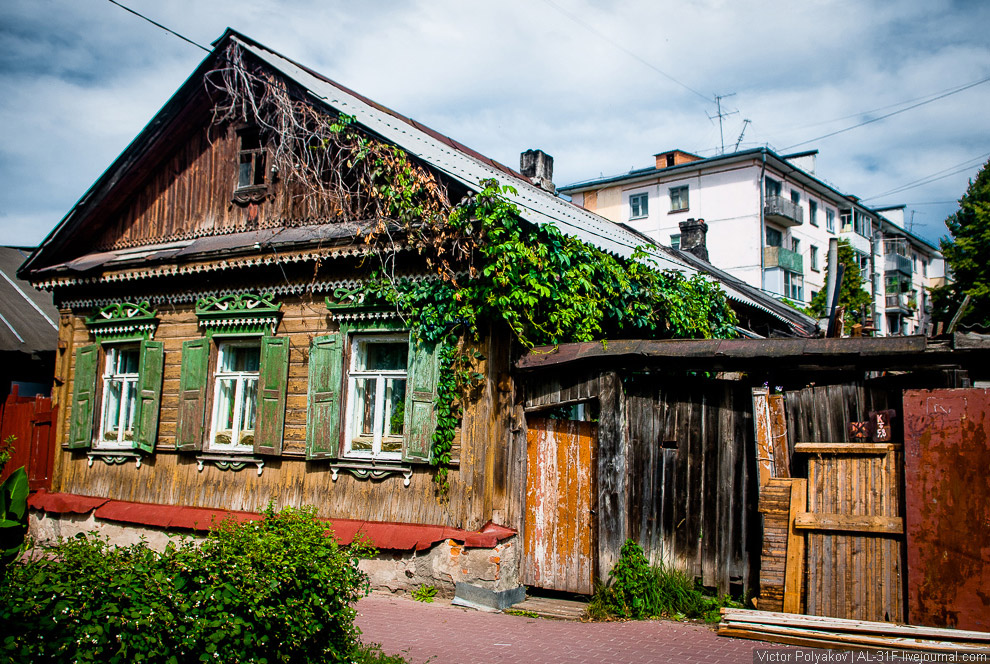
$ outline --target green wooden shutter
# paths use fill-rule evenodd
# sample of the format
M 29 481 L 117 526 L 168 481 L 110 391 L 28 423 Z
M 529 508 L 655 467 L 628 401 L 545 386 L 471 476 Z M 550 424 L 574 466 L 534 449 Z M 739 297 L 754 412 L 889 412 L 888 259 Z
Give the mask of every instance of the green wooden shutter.
M 339 333 L 314 338 L 310 346 L 307 428 L 307 459 L 334 458 L 339 456 L 340 427 L 342 386 L 343 343 L 344 335 Z
M 98 359 L 100 348 L 98 343 L 77 348 L 75 356 L 75 368 L 70 428 L 68 447 L 75 449 L 89 447 L 92 443 Z
M 429 462 L 433 434 L 436 424 L 435 404 L 437 392 L 438 368 L 438 360 L 435 347 L 416 340 L 411 333 L 408 366 L 406 405 L 404 429 L 406 434 L 403 449 L 403 460 L 409 462 Z
M 289 359 L 289 339 L 285 337 L 264 337 L 261 341 L 261 359 L 259 372 L 258 401 L 254 441 L 254 452 L 258 454 L 279 455 L 282 451 L 286 401 L 286 389 Z
M 202 449 L 204 428 L 210 347 L 209 339 L 202 338 L 184 342 L 182 351 L 180 381 L 180 391 L 176 440 L 176 448 L 181 451 L 197 451 Z
M 145 340 L 140 345 L 140 358 L 135 419 L 137 424 L 133 447 L 149 453 L 153 452 L 157 437 L 164 363 L 164 343 Z

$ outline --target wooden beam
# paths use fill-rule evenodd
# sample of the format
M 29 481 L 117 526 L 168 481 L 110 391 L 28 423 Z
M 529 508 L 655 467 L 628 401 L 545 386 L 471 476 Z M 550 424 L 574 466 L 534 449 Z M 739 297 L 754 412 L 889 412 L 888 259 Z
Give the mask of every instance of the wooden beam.
M 802 595 L 805 561 L 805 535 L 796 528 L 796 519 L 799 514 L 804 513 L 807 507 L 807 480 L 803 478 L 791 479 L 791 486 L 787 548 L 784 585 L 783 612 L 788 613 L 802 613 Z
M 794 449 L 795 453 L 814 454 L 851 454 L 884 455 L 899 448 L 901 444 L 893 443 L 853 442 L 804 442 L 796 443 Z
M 904 534 L 903 518 L 895 517 L 801 512 L 793 516 L 793 527 L 797 529 L 812 530 L 864 532 L 890 534 Z

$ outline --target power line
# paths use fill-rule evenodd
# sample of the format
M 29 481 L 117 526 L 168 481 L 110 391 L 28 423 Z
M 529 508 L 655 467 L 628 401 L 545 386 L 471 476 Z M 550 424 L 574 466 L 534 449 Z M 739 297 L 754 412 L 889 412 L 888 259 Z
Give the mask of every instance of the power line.
M 592 26 L 564 9 L 551 0 L 544 0 L 544 2 L 597 36 L 661 75 L 669 80 L 694 94 L 709 103 L 713 101 L 712 97 L 704 95 L 693 88 L 680 81 L 606 35 L 600 32 Z
M 940 180 L 963 172 L 970 169 L 975 165 L 990 156 L 990 152 L 983 154 L 966 160 L 957 164 L 935 172 L 916 180 L 882 193 L 861 199 L 864 201 L 880 198 L 902 192 Z
M 967 86 L 973 83 L 979 83 L 982 81 L 972 81 L 916 97 L 875 108 L 861 111 L 843 116 L 799 126 L 786 128 L 777 131 L 776 135 L 790 133 L 802 130 L 829 124 L 840 121 L 863 116 L 869 114 L 901 106 L 947 93 L 954 92 Z
M 114 0 L 108 0 L 111 4 L 115 5 L 136 16 L 175 36 L 192 45 L 199 48 L 208 53 L 212 53 L 212 50 L 188 38 L 136 11 Z
M 782 148 L 785 151 L 804 145 L 837 135 L 865 125 L 880 121 L 885 119 L 958 93 L 990 81 L 990 76 L 960 87 L 948 92 L 896 111 L 870 119 L 842 129 L 811 139 L 804 141 Z

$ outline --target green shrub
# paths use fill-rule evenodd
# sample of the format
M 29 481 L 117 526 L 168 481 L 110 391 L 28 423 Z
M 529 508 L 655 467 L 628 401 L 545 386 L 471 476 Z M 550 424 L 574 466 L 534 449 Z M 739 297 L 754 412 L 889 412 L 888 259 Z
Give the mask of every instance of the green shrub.
M 640 546 L 630 539 L 626 541 L 620 551 L 620 557 L 609 574 L 608 583 L 597 587 L 588 608 L 588 615 L 592 620 L 667 618 L 702 618 L 709 622 L 716 622 L 720 619 L 719 609 L 723 606 L 741 606 L 727 598 L 712 596 L 697 586 L 693 579 L 684 572 L 662 565 L 651 565 Z
M 28 529 L 28 509 L 27 502 L 29 491 L 29 482 L 23 466 L 14 471 L 0 486 L 0 584 L 5 576 L 8 566 L 18 558 L 25 548 Z
M 412 593 L 412 598 L 417 601 L 428 603 L 432 603 L 437 594 L 438 590 L 435 586 L 429 585 L 420 585 Z
M 315 508 L 275 510 L 269 505 L 261 520 L 239 524 L 230 519 L 217 524 L 199 546 L 188 540 L 174 541 L 160 554 L 143 543 L 119 548 L 98 537 L 81 535 L 41 551 L 10 568 L 0 591 L 0 618 L 5 634 L 0 650 L 10 661 L 115 662 L 311 662 L 350 661 L 357 645 L 354 603 L 371 590 L 366 575 L 357 568 L 358 558 L 372 552 L 363 544 L 344 549 L 325 533 L 325 524 L 315 517 Z

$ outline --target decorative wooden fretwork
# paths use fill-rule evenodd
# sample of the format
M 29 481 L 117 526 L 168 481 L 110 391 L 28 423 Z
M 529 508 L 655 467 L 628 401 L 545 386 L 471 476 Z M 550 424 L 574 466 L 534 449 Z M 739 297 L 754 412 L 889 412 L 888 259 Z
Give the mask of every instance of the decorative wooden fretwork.
M 274 293 L 269 292 L 264 294 L 246 293 L 202 297 L 197 301 L 195 311 L 201 327 L 214 334 L 230 334 L 243 335 L 273 333 L 280 319 L 280 304 L 274 301 Z
M 94 460 L 99 459 L 108 465 L 121 465 L 130 461 L 134 461 L 136 465 L 136 470 L 140 468 L 142 464 L 142 458 L 140 453 L 123 450 L 92 450 L 87 452 L 88 462 L 88 466 L 92 467 Z
M 331 320 L 338 322 L 370 321 L 394 319 L 399 317 L 397 310 L 387 310 L 379 306 L 369 306 L 364 304 L 364 293 L 360 285 L 354 288 L 341 287 L 334 290 L 333 299 L 329 297 L 325 298 L 325 302 L 330 314 Z
M 353 463 L 330 463 L 331 480 L 336 481 L 340 471 L 350 472 L 355 477 L 359 479 L 382 479 L 393 474 L 401 474 L 403 478 L 403 485 L 407 488 L 410 484 L 413 471 L 409 466 L 394 464 L 373 464 L 357 462 Z
M 250 465 L 256 466 L 258 476 L 262 474 L 265 463 L 263 459 L 252 456 L 238 456 L 217 454 L 215 455 L 204 454 L 196 457 L 198 471 L 202 472 L 206 463 L 210 463 L 222 471 L 239 471 Z
M 144 301 L 139 303 L 127 302 L 106 304 L 85 321 L 88 328 L 94 337 L 100 341 L 110 341 L 152 339 L 159 323 L 157 316 L 157 311 L 151 311 L 149 301 Z

